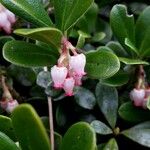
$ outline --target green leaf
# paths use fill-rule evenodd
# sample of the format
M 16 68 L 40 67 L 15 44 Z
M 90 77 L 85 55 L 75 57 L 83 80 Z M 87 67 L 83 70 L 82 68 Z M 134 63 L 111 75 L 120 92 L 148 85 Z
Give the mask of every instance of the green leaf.
M 81 30 L 87 33 L 91 33 L 95 32 L 95 30 L 97 18 L 99 11 L 98 5 L 96 3 L 92 3 L 91 7 L 89 9 L 85 15 L 81 17 L 81 19 L 77 22 L 76 26 Z
M 96 87 L 96 96 L 99 107 L 104 115 L 106 119 L 112 128 L 115 128 L 117 117 L 118 101 L 118 95 L 117 91 L 114 87 L 110 87 L 105 85 L 101 85 L 99 82 Z
M 140 122 L 148 120 L 150 120 L 150 111 L 135 107 L 131 102 L 127 102 L 123 104 L 122 104 L 119 109 L 119 114 L 121 118 L 125 120 L 131 122 L 133 122 L 137 123 L 135 122 Z
M 99 42 L 105 38 L 106 36 L 107 35 L 103 32 L 97 32 L 99 33 L 95 33 L 92 39 L 92 42 Z
M 127 58 L 122 57 L 118 57 L 121 62 L 128 65 L 139 65 L 137 64 L 149 65 L 149 63 L 145 61 L 137 59 Z
M 4 133 L 13 140 L 16 141 L 16 137 L 15 133 L 13 129 L 12 120 L 8 117 L 0 115 L 0 131 Z
M 112 41 L 110 41 L 110 42 L 106 44 L 106 46 L 113 50 L 114 53 L 119 57 L 127 57 L 128 55 L 124 48 L 122 47 L 120 43 Z
M 34 67 L 43 66 L 47 66 L 52 65 L 56 63 L 56 58 L 52 55 L 51 55 L 50 51 L 34 44 L 28 43 L 21 41 L 10 41 L 5 44 L 3 48 L 3 55 L 6 60 L 14 64 L 24 66 Z
M 0 0 L 0 2 L 10 10 L 15 13 L 15 14 L 28 21 L 36 25 L 37 26 L 42 26 L 40 27 L 48 26 L 52 26 L 52 23 L 48 15 L 44 9 L 40 1 L 41 0 Z
M 44 150 L 50 150 L 50 145 L 48 136 L 44 127 L 39 117 L 33 108 L 28 104 L 23 104 L 21 105 L 20 105 L 13 111 L 12 116 L 12 121 L 14 128 L 16 134 L 22 149 L 23 150 Z
M 38 85 L 44 88 L 47 88 L 50 83 L 52 82 L 51 77 L 51 75 L 49 71 L 41 71 L 37 76 L 37 80 L 36 81 L 37 85 Z
M 142 145 L 150 148 L 150 121 L 148 122 L 142 123 L 129 129 L 122 132 L 123 135 L 136 142 Z
M 97 134 L 107 135 L 108 134 L 112 134 L 113 132 L 111 128 L 110 128 L 102 122 L 98 120 L 95 120 L 91 122 L 91 125 L 94 129 Z
M 139 51 L 139 52 L 142 56 L 146 56 L 146 51 L 149 51 L 150 49 L 149 43 L 150 43 L 150 19 L 149 20 L 150 12 L 150 7 L 148 7 L 145 9 L 144 10 L 139 17 L 136 23 L 135 34 L 136 32 L 136 46 Z
M 106 50 L 107 51 L 101 51 L 100 49 L 97 51 L 90 51 L 90 52 L 86 54 L 87 63 L 86 64 L 86 69 L 87 75 L 91 78 L 95 79 L 99 79 L 108 78 L 112 76 L 117 72 L 118 72 L 119 68 L 120 68 L 120 64 L 119 60 L 115 54 L 111 53 Z
M 18 66 L 12 64 L 12 65 L 9 66 L 8 70 L 8 74 L 10 74 L 13 78 L 24 86 L 32 86 L 35 82 L 36 78 L 36 74 L 35 73 L 31 68 L 27 68 Z
M 21 149 L 17 147 L 17 146 L 9 137 L 4 134 L 5 133 L 0 132 L 0 150 L 19 150 Z
M 93 93 L 87 89 L 80 87 L 78 87 L 77 90 L 74 95 L 75 99 L 77 103 L 78 104 L 82 107 L 86 109 L 93 109 L 96 103 L 96 101 L 95 97 Z
M 127 38 L 125 38 L 125 45 L 126 45 L 131 49 L 129 50 L 133 50 L 138 56 L 139 54 L 139 53 L 134 44 Z
M 59 105 L 56 110 L 56 121 L 58 126 L 61 127 L 65 126 L 65 125 L 67 121 L 67 117 L 65 113 L 64 108 L 60 105 Z
M 100 79 L 100 83 L 105 85 L 117 87 L 117 86 L 121 86 L 127 83 L 129 79 L 129 75 L 126 73 L 122 71 L 117 72 L 114 76 L 113 76 L 109 78 L 101 80 Z
M 61 41 L 62 37 L 63 36 L 61 31 L 55 28 L 51 28 L 46 27 L 44 28 L 27 29 L 18 29 L 14 31 L 15 34 L 30 38 L 36 40 L 49 44 L 53 47 L 59 49 L 61 45 Z
M 75 24 L 88 9 L 91 5 L 93 1 L 94 0 L 69 0 L 71 1 L 65 0 L 56 0 L 54 1 L 55 15 L 56 23 L 57 27 L 63 31 L 63 32 L 67 30 Z
M 116 141 L 114 138 L 113 138 L 109 140 L 107 144 L 106 142 L 106 144 L 102 150 L 118 150 L 119 149 Z
M 110 21 L 112 29 L 115 35 L 119 41 L 124 47 L 125 45 L 125 38 L 128 38 L 134 45 L 135 41 L 135 36 L 134 38 L 135 34 L 134 23 L 134 19 L 133 15 L 128 15 L 127 13 L 127 9 L 125 5 L 119 5 L 121 4 L 117 5 L 116 5 L 112 8 L 110 16 Z
M 96 144 L 96 140 L 95 133 L 92 127 L 87 123 L 83 122 L 78 122 L 80 123 L 77 123 L 71 126 L 68 130 L 64 136 L 63 141 L 62 139 L 62 144 L 60 148 L 60 150 L 95 150 Z

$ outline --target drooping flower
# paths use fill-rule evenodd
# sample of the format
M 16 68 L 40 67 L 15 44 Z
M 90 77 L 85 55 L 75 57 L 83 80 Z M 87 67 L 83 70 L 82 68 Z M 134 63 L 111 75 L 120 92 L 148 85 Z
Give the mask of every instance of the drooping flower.
M 143 105 L 143 101 L 145 96 L 145 90 L 143 89 L 138 89 L 134 88 L 130 93 L 130 97 L 132 101 L 133 101 L 135 106 L 142 106 Z
M 51 69 L 51 76 L 54 83 L 54 87 L 57 88 L 62 88 L 63 86 L 63 84 L 67 76 L 68 71 L 66 67 L 59 67 L 55 65 L 55 67 L 54 65 Z
M 75 80 L 71 77 L 67 78 L 66 78 L 64 82 L 63 88 L 67 96 L 72 96 L 73 94 L 73 89 L 75 85 Z
M 1 4 L 0 5 L 0 29 L 2 29 L 8 34 L 12 33 L 11 32 L 12 25 L 16 22 L 16 19 L 14 14 L 8 10 Z
M 81 77 L 86 74 L 84 70 L 86 62 L 86 58 L 84 54 L 76 54 L 78 55 L 71 56 L 70 59 L 69 63 L 70 69 L 74 72 L 76 76 L 81 76 Z
M 12 113 L 13 110 L 19 105 L 17 101 L 18 100 L 12 100 L 7 102 L 7 107 L 5 109 L 7 113 Z

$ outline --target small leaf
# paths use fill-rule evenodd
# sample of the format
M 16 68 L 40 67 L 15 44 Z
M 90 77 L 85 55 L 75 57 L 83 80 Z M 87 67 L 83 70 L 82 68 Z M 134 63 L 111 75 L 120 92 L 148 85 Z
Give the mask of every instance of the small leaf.
M 8 117 L 0 115 L 0 131 L 4 133 L 13 140 L 16 141 L 16 137 L 15 133 L 13 129 L 12 120 Z
M 60 48 L 61 44 L 61 40 L 63 35 L 62 35 L 61 31 L 55 28 L 50 28 L 46 27 L 48 28 L 44 27 L 46 28 L 42 28 L 28 29 L 18 29 L 14 31 L 15 34 L 30 38 L 36 40 L 49 44 L 53 47 L 57 48 L 58 49 Z
M 109 78 L 101 80 L 100 79 L 100 83 L 105 85 L 117 87 L 117 86 L 121 86 L 127 83 L 129 79 L 129 75 L 126 73 L 122 71 L 117 72 L 114 76 L 113 76 Z
M 148 62 L 137 59 L 126 58 L 122 57 L 118 57 L 120 61 L 124 63 L 124 64 L 131 65 L 139 65 L 137 64 L 149 65 L 149 63 Z
M 139 122 L 140 122 L 148 120 L 150 120 L 150 111 L 141 109 L 142 108 L 138 108 L 134 106 L 133 105 L 131 102 L 127 102 L 123 104 L 122 104 L 119 109 L 119 114 L 121 118 L 125 120 L 131 122 L 136 122 L 134 123 Z
M 126 45 L 138 55 L 139 55 L 139 53 L 134 44 L 127 38 L 125 38 L 125 45 Z
M 62 139 L 62 144 L 60 148 L 60 150 L 95 150 L 96 144 L 96 140 L 95 133 L 93 129 L 88 123 L 80 122 L 78 123 L 77 123 L 71 126 L 68 130 L 64 136 L 63 141 Z
M 64 108 L 60 105 L 59 105 L 56 110 L 56 121 L 58 126 L 61 127 L 65 126 L 65 125 L 67 121 L 66 114 L 65 116 Z
M 107 144 L 106 142 L 106 144 L 102 150 L 118 150 L 119 149 L 116 141 L 114 138 L 113 138 L 109 140 Z
M 41 71 L 37 76 L 37 82 L 36 80 L 37 85 L 38 85 L 44 88 L 47 88 L 50 83 L 52 82 L 51 77 L 51 76 L 50 72 L 46 71 Z
M 127 57 L 128 55 L 128 54 L 124 48 L 122 47 L 120 43 L 112 41 L 111 41 L 105 45 L 110 48 L 110 50 L 111 48 L 113 52 L 119 57 Z
M 95 120 L 91 122 L 91 125 L 94 129 L 97 134 L 107 135 L 108 134 L 112 134 L 113 133 L 111 129 L 106 125 L 102 122 L 97 120 Z
M 142 145 L 150 148 L 150 120 L 149 122 L 143 123 L 140 124 L 129 129 L 122 132 L 121 134 L 122 134 L 132 140 Z
M 52 23 L 48 15 L 44 9 L 40 1 L 41 0 L 0 0 L 0 2 L 10 10 L 15 13 L 15 14 L 28 21 L 38 26 L 44 27 L 45 26 L 52 26 Z
M 93 93 L 87 89 L 80 87 L 78 87 L 76 93 L 75 91 L 75 95 L 74 96 L 77 103 L 78 104 L 82 107 L 86 109 L 93 109 L 96 103 L 96 101 L 95 97 Z
M 19 150 L 21 149 L 17 147 L 17 146 L 9 137 L 4 134 L 5 133 L 0 132 L 0 150 Z
M 92 51 L 86 54 L 87 63 L 86 64 L 86 71 L 89 77 L 95 79 L 99 79 L 108 78 L 112 76 L 119 70 L 120 66 L 119 60 L 118 60 L 117 56 L 112 53 L 111 53 L 106 50 L 107 51 L 101 51 L 100 49 L 97 51 Z
M 97 32 L 99 33 L 95 33 L 92 39 L 92 42 L 99 42 L 105 38 L 106 34 L 103 32 Z
M 27 68 L 18 66 L 11 64 L 13 65 L 10 65 L 8 69 L 8 73 L 17 81 L 19 82 L 17 83 L 20 83 L 24 86 L 32 86 L 36 79 L 36 75 L 34 71 L 30 68 Z
M 127 9 L 125 5 L 119 5 L 121 4 L 117 5 L 116 5 L 112 8 L 110 16 L 110 21 L 112 29 L 115 35 L 119 41 L 123 46 L 125 46 L 125 42 L 124 44 L 125 38 L 128 38 L 134 45 L 135 41 L 135 36 L 134 38 L 135 34 L 134 23 L 134 19 L 133 15 L 128 15 L 127 13 Z M 122 30 L 119 30 L 120 29 Z
M 110 87 L 105 85 L 101 85 L 99 82 L 96 87 L 96 96 L 98 104 L 100 108 L 106 119 L 112 128 L 114 128 L 116 124 L 117 117 L 118 101 L 118 95 L 117 91 L 114 87 Z
M 45 49 L 42 47 L 29 43 L 28 43 L 21 41 L 10 41 L 5 44 L 3 48 L 3 55 L 6 60 L 14 64 L 23 66 L 27 66 L 31 67 L 46 66 L 52 65 L 56 63 L 56 58 L 52 55 L 51 54 L 49 50 Z
M 23 150 L 44 150 L 49 150 L 50 148 L 49 139 L 45 129 L 39 117 L 33 108 L 28 104 L 23 104 L 21 105 L 20 105 L 13 111 L 12 116 L 12 121 L 14 128 L 16 134 L 22 149 Z
M 136 29 L 135 27 L 136 37 L 135 35 L 136 39 L 136 46 L 139 51 L 139 53 L 143 56 L 147 56 L 147 51 L 149 51 L 150 47 L 149 45 L 150 41 L 150 25 L 149 27 L 150 21 L 149 17 L 150 15 L 150 6 L 145 9 L 144 10 L 140 15 L 136 23 Z
M 93 1 L 94 0 L 70 0 L 72 1 L 64 0 L 55 0 L 54 3 L 55 13 L 56 23 L 57 27 L 63 31 L 63 32 L 67 30 L 75 24 L 88 9 L 91 5 Z M 61 2 L 61 6 L 60 4 Z

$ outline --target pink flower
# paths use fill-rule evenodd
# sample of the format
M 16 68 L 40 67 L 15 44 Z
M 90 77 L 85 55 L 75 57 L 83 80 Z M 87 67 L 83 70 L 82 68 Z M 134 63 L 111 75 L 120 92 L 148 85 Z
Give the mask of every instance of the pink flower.
M 86 58 L 84 54 L 76 54 L 78 55 L 71 56 L 70 59 L 69 63 L 70 69 L 74 72 L 76 76 L 82 76 L 86 74 L 84 71 L 85 66 L 86 62 Z
M 7 113 L 12 113 L 13 110 L 19 105 L 17 101 L 18 100 L 12 100 L 7 102 L 7 106 L 5 110 L 6 110 Z
M 64 83 L 63 88 L 66 93 L 67 96 L 72 96 L 73 94 L 73 89 L 75 84 L 75 80 L 71 77 L 67 78 L 66 78 Z
M 76 76 L 74 77 L 75 83 L 76 86 L 81 86 L 82 84 L 82 76 Z
M 0 28 L 2 28 L 6 33 L 10 34 L 11 32 L 12 23 L 13 25 L 16 21 L 15 15 L 4 7 L 4 6 L 0 4 Z
M 145 96 L 145 90 L 143 89 L 138 89 L 134 88 L 130 93 L 130 97 L 132 101 L 133 101 L 135 106 L 142 106 L 143 105 L 143 101 Z
M 54 83 L 54 87 L 57 88 L 62 88 L 63 86 L 63 84 L 67 76 L 68 71 L 66 67 L 59 67 L 55 65 L 55 67 L 54 65 L 51 69 L 51 74 L 52 80 Z
M 17 101 L 18 100 L 12 100 L 14 99 L 7 101 L 0 101 L 0 105 L 2 109 L 3 108 L 7 113 L 12 113 L 13 110 L 19 105 Z
M 15 16 L 12 12 L 7 9 L 6 8 L 5 12 L 10 23 L 13 24 L 17 21 L 16 20 Z
M 150 95 L 150 88 L 146 89 L 145 90 L 145 97 L 149 97 Z

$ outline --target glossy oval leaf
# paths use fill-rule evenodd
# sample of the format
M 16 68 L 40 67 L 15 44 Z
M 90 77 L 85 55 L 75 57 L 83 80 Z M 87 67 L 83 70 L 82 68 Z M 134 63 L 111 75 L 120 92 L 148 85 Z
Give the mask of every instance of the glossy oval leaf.
M 97 79 L 101 79 L 108 78 L 112 76 L 117 72 L 118 72 L 119 68 L 120 68 L 120 64 L 119 60 L 116 55 L 112 53 L 107 51 L 108 50 L 104 51 L 99 50 L 97 51 L 92 51 L 86 54 L 87 63 L 86 64 L 86 70 L 87 74 L 90 78 Z
M 140 144 L 142 145 L 150 148 L 150 122 L 145 122 L 147 123 L 142 123 L 129 129 L 122 132 L 121 134 L 122 134 L 135 142 Z
M 118 145 L 115 139 L 113 138 L 111 139 L 107 142 L 102 150 L 119 150 Z
M 63 36 L 61 31 L 55 28 L 51 28 L 46 27 L 44 28 L 27 29 L 18 29 L 14 31 L 15 34 L 30 38 L 36 40 L 49 44 L 53 47 L 59 49 L 61 45 L 61 41 L 62 37 Z
M 110 48 L 110 50 L 111 48 L 113 52 L 119 57 L 127 57 L 128 55 L 128 54 L 124 48 L 122 47 L 120 43 L 113 41 L 111 41 L 107 43 L 106 46 Z
M 96 138 L 95 133 L 92 127 L 87 123 L 83 122 L 78 122 L 80 123 L 77 123 L 71 126 L 65 134 L 63 139 L 62 142 L 60 149 L 61 150 L 95 150 L 96 144 Z
M 33 108 L 28 104 L 22 104 L 15 109 L 12 114 L 12 121 L 14 128 L 16 134 L 22 149 L 23 150 L 39 150 L 37 149 L 44 150 L 50 150 L 50 146 L 49 139 L 43 124 L 42 123 L 39 117 Z
M 149 63 L 147 62 L 142 60 L 129 58 L 119 57 L 119 60 L 123 63 L 129 65 L 137 65 L 141 64 L 145 65 L 149 65 Z
M 125 38 L 128 38 L 132 43 L 136 43 L 134 42 L 135 40 L 135 34 L 134 23 L 134 19 L 133 15 L 128 15 L 127 13 L 127 9 L 125 5 L 122 5 L 118 4 L 120 5 L 115 5 L 112 9 L 110 15 L 110 21 L 112 29 L 115 35 L 119 41 L 124 47 L 125 45 Z M 120 29 L 122 30 L 119 30 Z
M 93 109 L 96 103 L 96 99 L 93 93 L 87 89 L 80 87 L 78 87 L 76 93 L 75 91 L 74 97 L 78 105 L 86 109 Z
M 16 137 L 13 127 L 11 118 L 4 116 L 0 115 L 0 131 L 7 135 L 8 137 L 15 141 L 16 141 Z
M 10 41 L 5 44 L 3 48 L 3 55 L 6 60 L 14 64 L 23 66 L 32 67 L 44 66 L 48 66 L 52 65 L 56 63 L 56 58 L 52 55 L 51 55 L 50 51 L 34 44 L 28 43 L 21 41 Z
M 112 134 L 113 133 L 112 129 L 107 126 L 107 125 L 102 122 L 98 120 L 95 120 L 91 122 L 91 125 L 97 134 L 99 134 L 103 135 Z
M 139 17 L 136 23 L 136 29 L 135 27 L 136 35 L 136 46 L 139 50 L 140 54 L 145 55 L 143 56 L 148 56 L 145 54 L 147 53 L 145 52 L 150 50 L 149 42 L 150 44 L 150 25 L 149 27 L 150 21 L 149 17 L 150 15 L 150 6 L 145 9 L 144 10 Z
M 55 16 L 56 22 L 56 26 L 63 31 L 63 32 L 67 30 L 75 24 L 81 17 L 86 12 L 93 2 L 93 0 L 68 0 L 70 1 L 66 0 L 54 0 Z
M 95 90 L 96 96 L 96 98 L 100 109 L 104 115 L 106 119 L 112 128 L 115 128 L 117 117 L 118 101 L 118 94 L 116 88 L 107 86 L 105 85 L 103 85 L 99 82 L 96 87 L 96 92 Z
M 8 136 L 1 132 L 0 133 L 0 150 L 22 150 L 18 147 L 17 146 Z
M 37 26 L 42 26 L 40 27 L 48 26 L 52 26 L 52 23 L 48 15 L 44 9 L 41 2 L 39 1 L 41 0 L 0 0 L 0 2 L 10 10 L 15 13 L 15 14 L 28 21 L 36 25 Z
M 127 102 L 123 104 L 122 104 L 119 109 L 119 114 L 121 118 L 125 120 L 131 122 L 136 122 L 134 123 L 139 122 L 140 122 L 148 120 L 150 120 L 150 112 L 149 110 L 145 110 L 141 108 L 138 108 L 134 106 L 133 105 L 131 102 Z
M 129 80 L 129 76 L 126 72 L 120 71 L 118 72 L 113 76 L 109 78 L 100 80 L 100 83 L 106 85 L 116 87 L 121 86 L 125 84 L 127 84 L 128 80 Z

